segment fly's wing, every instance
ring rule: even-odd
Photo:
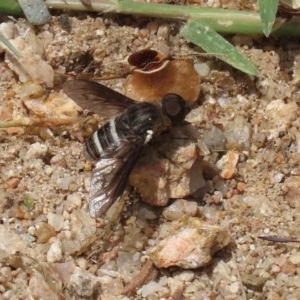
[[[132,138],[123,142],[123,146],[119,148],[120,153],[115,153],[116,156],[113,156],[100,159],[96,164],[92,177],[90,191],[90,196],[89,211],[92,218],[101,217],[123,193],[127,183],[130,174],[137,160],[144,142],[143,138],[139,137],[132,137]]]
[[[125,110],[127,107],[136,103],[135,101],[97,82],[85,80],[78,80],[70,80],[65,82],[63,86],[63,91],[77,104],[82,108],[87,109],[96,113],[102,117],[109,117],[117,114]]]

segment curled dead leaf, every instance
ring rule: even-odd
[[[170,56],[167,54],[150,49],[144,49],[131,54],[128,58],[128,63],[135,68],[132,70],[135,72],[147,74],[154,73],[158,72],[166,67],[166,66],[170,61]]]
[[[171,60],[164,67],[153,73],[146,73],[134,72],[127,78],[124,86],[125,94],[129,97],[138,101],[148,101],[150,100],[156,102],[160,101],[166,93],[176,93],[183,97],[191,105],[198,99],[200,92],[200,77],[194,68],[193,61],[186,59]]]

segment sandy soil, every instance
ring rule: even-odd
[[[13,126],[0,132],[0,210],[1,214],[0,235],[0,299],[264,299],[300,299],[300,252],[298,243],[276,243],[260,240],[259,236],[274,236],[300,239],[299,189],[300,185],[299,96],[299,41],[286,38],[282,39],[234,36],[228,39],[246,54],[260,70],[260,76],[256,78],[243,74],[212,58],[192,55],[197,49],[186,43],[179,35],[180,24],[163,20],[135,19],[126,16],[118,17],[114,16],[104,17],[83,14],[78,17],[53,17],[51,23],[33,31],[29,41],[42,44],[42,57],[55,73],[55,86],[40,90],[37,84],[22,83],[1,55],[0,116],[1,121],[17,120],[21,118],[38,119],[34,126]],[[63,105],[61,93],[49,104],[44,98],[54,91],[60,93],[60,81],[63,75],[75,75],[82,72],[96,76],[120,75],[126,68],[121,62],[130,54],[145,47],[171,52],[173,56],[193,58],[195,68],[201,76],[201,94],[188,119],[202,135],[202,142],[209,149],[203,159],[213,165],[218,165],[222,171],[229,169],[228,179],[216,181],[206,178],[205,192],[192,200],[197,203],[193,213],[183,211],[181,206],[175,207],[180,216],[184,214],[230,231],[230,244],[216,253],[208,266],[194,269],[185,269],[178,267],[156,268],[149,257],[149,250],[155,246],[163,233],[159,226],[170,221],[167,210],[146,205],[137,193],[131,190],[124,208],[107,215],[109,221],[102,219],[96,221],[89,217],[87,210],[89,184],[93,164],[87,161],[81,153],[84,140],[97,126],[97,116],[83,112],[68,102]],[[104,83],[121,92],[125,79],[116,79]],[[28,27],[22,19],[16,24],[12,22],[17,37]],[[229,160],[229,167],[220,158]]]

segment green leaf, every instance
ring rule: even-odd
[[[262,27],[264,35],[267,37],[269,36],[272,30],[272,28],[276,18],[277,8],[278,10],[278,4],[279,0],[259,0],[258,2],[260,15],[262,23]]]
[[[8,50],[17,58],[21,58],[21,54],[20,53],[11,43],[4,35],[0,30],[0,45],[1,43],[1,42],[5,45]]]
[[[198,19],[193,19],[186,24],[181,32],[184,38],[193,43],[201,47],[205,51],[209,53],[232,66],[248,74],[258,76],[259,72],[253,63],[247,58],[237,49],[214,30]]]
[[[23,13],[22,9],[19,4],[17,0],[0,0],[0,10],[1,14],[14,15],[19,15],[17,16],[23,15]]]

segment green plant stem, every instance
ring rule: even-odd
[[[256,13],[212,8],[204,8],[191,6],[175,5],[151,3],[142,2],[127,0],[114,1],[112,0],[92,0],[92,7],[86,7],[78,0],[66,0],[65,2],[62,0],[46,0],[46,3],[49,8],[58,9],[81,10],[87,10],[112,12],[116,13],[129,14],[152,17],[156,17],[177,19],[186,20],[192,18],[198,18],[205,22],[214,29],[219,32],[236,33],[243,33],[247,34],[252,33],[262,33],[260,18],[259,14]]]
[[[90,11],[108,13],[117,13],[138,15],[142,16],[167,18],[183,20],[195,19],[199,19],[218,32],[222,33],[241,34],[263,34],[260,16],[258,13],[243,11],[222,9],[210,8],[206,8],[184,5],[174,5],[151,3],[141,2],[129,0],[91,0],[92,6],[85,6],[78,0],[44,0],[49,9],[86,11]],[[17,0],[8,0],[0,1],[0,12],[10,14],[20,15],[22,11]],[[287,35],[300,36],[299,21],[295,23],[288,23],[281,25],[275,33],[277,35]],[[276,28],[276,24],[273,26]]]
[[[215,30],[222,33],[241,34],[263,34],[260,15],[257,13],[242,11],[211,8],[204,8],[192,6],[174,5],[141,2],[129,0],[92,0],[92,7],[85,6],[78,0],[46,0],[46,4],[49,8],[58,9],[78,10],[129,14],[152,17],[159,17],[185,20],[198,18]],[[299,24],[296,25],[287,23],[282,25],[276,34],[285,34],[300,36]]]

